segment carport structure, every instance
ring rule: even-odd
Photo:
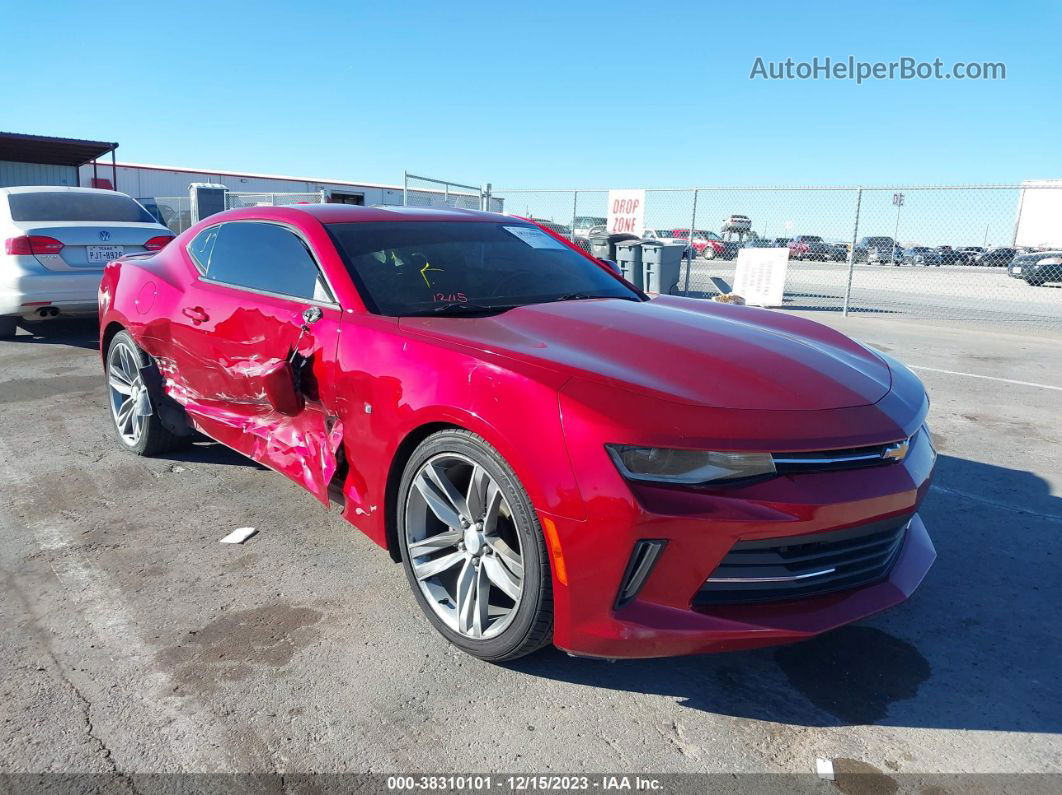
[[[115,153],[118,143],[4,132],[0,132],[0,186],[23,184],[72,184],[80,187],[79,167],[89,162],[93,163],[93,174],[92,187],[105,187],[117,190],[117,174],[115,160]],[[111,156],[111,180],[98,178],[97,160],[109,152]],[[72,174],[63,170],[70,169]]]

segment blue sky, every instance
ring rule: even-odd
[[[387,182],[400,181],[403,169],[469,182],[531,187],[1000,182],[1062,177],[1062,60],[1059,56],[1062,8],[1058,2],[866,3],[548,2],[336,2],[28,3],[0,0],[6,30],[0,60],[5,76],[0,129],[118,141],[120,160]],[[848,57],[865,60],[1005,61],[1006,81],[892,81],[863,84],[835,80],[770,82],[748,79],[755,57],[773,60]]]

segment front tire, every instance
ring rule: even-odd
[[[553,617],[551,570],[541,528],[527,493],[505,460],[484,439],[468,431],[455,429],[437,432],[423,441],[408,460],[399,486],[396,523],[403,566],[418,604],[435,629],[454,645],[469,654],[488,661],[498,662],[520,658],[551,642]]]
[[[149,356],[139,348],[126,331],[120,331],[110,342],[106,355],[107,402],[117,440],[122,448],[142,456],[153,456],[181,446],[182,439],[168,431],[161,422],[143,378],[142,370],[154,364]]]

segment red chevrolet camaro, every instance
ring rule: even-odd
[[[111,415],[120,445],[143,456],[161,453],[201,433],[297,481],[402,562],[417,603],[441,634],[466,652],[491,661],[515,658],[551,642],[571,654],[604,657],[649,657],[751,647],[803,639],[900,603],[918,586],[936,556],[917,509],[929,485],[936,455],[924,423],[929,403],[921,382],[901,364],[821,325],[784,313],[677,297],[645,295],[579,249],[521,218],[467,211],[321,205],[237,210],[214,215],[183,233],[160,252],[127,256],[107,266],[100,290],[101,343]]]

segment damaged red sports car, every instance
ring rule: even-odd
[[[529,222],[509,216],[467,211],[320,205],[242,209],[214,215],[187,230],[160,252],[130,255],[107,266],[100,290],[101,343],[110,412],[120,444],[139,455],[159,454],[201,433],[297,481],[402,562],[416,600],[440,634],[468,653],[490,660],[512,659],[550,643],[573,654],[603,657],[649,657],[743,648],[803,639],[898,604],[917,588],[936,556],[918,512],[937,457],[924,424],[929,402],[921,382],[903,365],[822,325],[784,313],[677,297],[645,295],[585,253]]]

